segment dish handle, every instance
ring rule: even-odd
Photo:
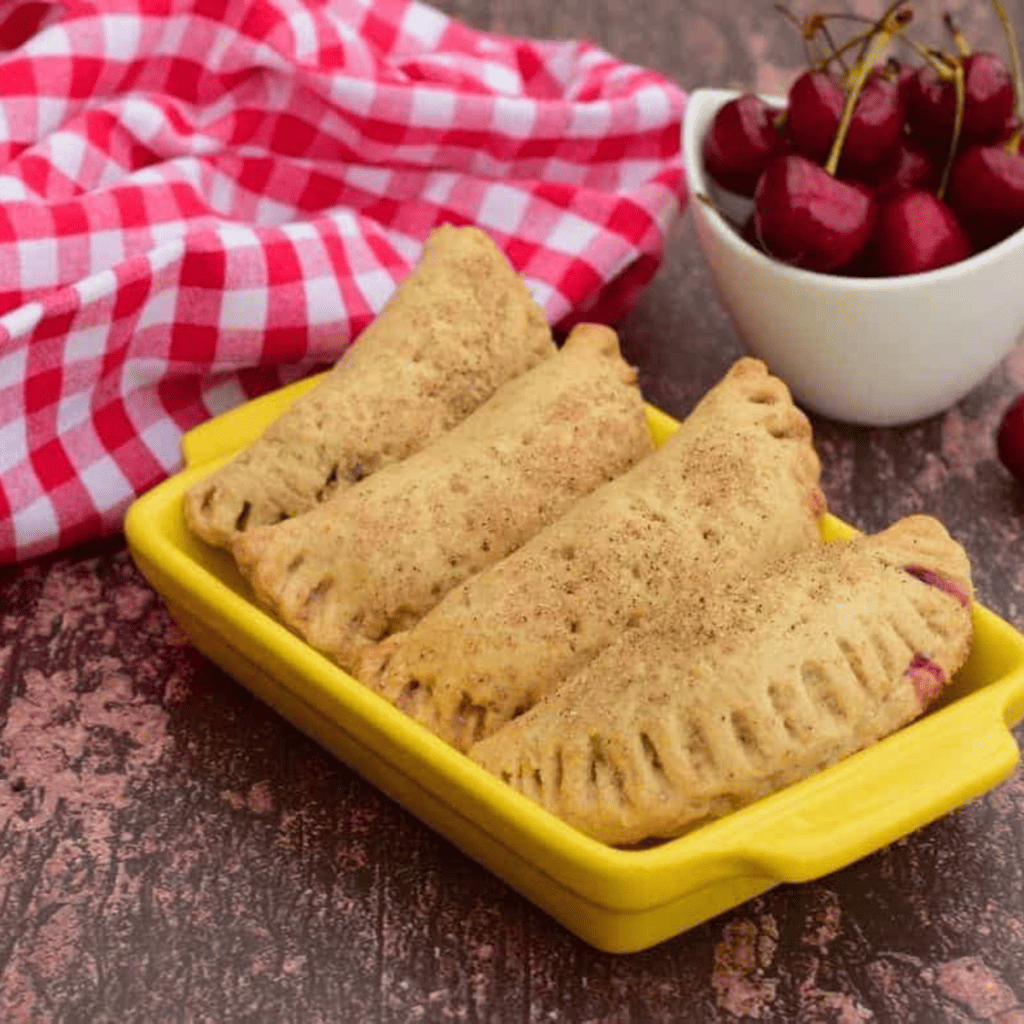
[[[1020,678],[1006,681],[967,708],[950,707],[917,723],[917,741],[900,732],[883,741],[888,750],[879,745],[852,756],[812,781],[811,793],[803,791],[784,814],[785,827],[781,829],[779,816],[746,838],[747,855],[769,876],[781,882],[804,882],[827,875],[887,845],[993,788],[1013,773],[1021,754],[1008,726],[1024,714],[1024,687]],[[863,785],[864,775],[853,763],[858,757],[884,757],[885,768],[878,773],[886,784],[868,788]],[[922,748],[930,751],[928,760],[920,758]],[[922,729],[932,734],[922,738]]]

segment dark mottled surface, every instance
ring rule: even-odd
[[[117,541],[0,573],[0,1020],[7,1022],[507,1022],[758,1021],[1024,1024],[1024,775],[918,833],[818,883],[781,888],[645,953],[611,957],[587,947],[302,737],[204,660],[182,637]],[[994,458],[993,436],[1001,411],[1024,384],[1024,353],[1017,350],[985,384],[947,415],[904,430],[868,430],[815,422],[828,496],[837,513],[871,530],[918,509],[939,515],[970,550],[981,600],[1024,628],[1024,495]],[[689,88],[704,84],[784,89],[802,54],[790,28],[761,0],[560,0],[446,0],[440,6],[484,28],[527,34],[589,37],[628,59],[656,67]],[[666,265],[622,330],[627,352],[642,368],[645,394],[672,413],[683,414],[741,351],[683,221],[672,241]],[[986,3],[949,4],[978,44],[997,39]],[[938,3],[920,3],[919,22],[937,27]],[[879,5],[859,0],[854,8],[872,14]]]

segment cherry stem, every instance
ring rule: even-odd
[[[900,41],[907,45],[923,60],[930,66],[943,81],[952,81],[955,76],[953,59],[944,54],[925,48],[909,37],[899,36]]]
[[[901,32],[902,25],[893,10],[885,17],[883,25],[875,31],[864,52],[855,66],[848,85],[845,104],[833,145],[823,169],[829,174],[835,176],[847,134],[852,120],[854,109],[863,87],[875,65],[886,53],[891,44],[892,36]]]
[[[954,126],[949,150],[936,195],[939,200],[943,199],[957,150],[962,129],[965,100],[965,84],[963,66],[961,60],[956,60],[954,69],[955,107]]]
[[[857,59],[858,65],[866,61],[868,50],[875,33],[886,27],[891,35],[896,34],[910,23],[913,17],[913,9],[908,6],[909,0],[893,0],[873,26],[872,31],[864,42]]]
[[[900,27],[905,27],[912,16],[912,10],[899,11],[907,2],[907,0],[895,0],[883,16],[875,22],[865,16],[849,14],[833,14],[820,16],[822,20],[840,18],[869,25],[864,32],[854,35],[837,48],[833,46],[833,53],[812,69],[816,71],[824,71],[832,61],[837,59],[841,62],[844,54],[858,46],[862,48],[857,63],[863,61],[865,51],[871,40],[885,23],[891,18],[902,19]],[[846,67],[844,62],[844,72]]]
[[[819,34],[824,37],[829,53],[825,59],[826,63],[837,60],[841,66],[845,78],[849,73],[849,69],[827,24],[827,16],[821,13],[816,12],[807,17],[803,23],[802,29],[805,40],[816,40]]]
[[[833,58],[838,61],[843,71],[844,77],[849,75],[849,69],[826,23],[822,20],[820,26],[820,30],[824,36],[832,52]]]
[[[857,46],[861,46],[873,36],[878,30],[878,26],[872,22],[871,28],[849,39],[833,53],[829,54],[814,67],[814,71],[823,71],[835,60],[842,60],[845,53]],[[846,68],[845,62],[842,67]]]
[[[948,12],[943,15],[943,21],[955,44],[961,57],[966,57],[971,54],[972,48],[951,14]]]
[[[902,65],[897,58],[890,56],[884,65],[881,73],[890,84],[897,85],[902,71]]]
[[[832,12],[820,15],[823,20],[838,20],[853,21],[874,26],[877,25],[876,20],[864,15],[842,12]]]
[[[1022,73],[1021,60],[1015,30],[1006,10],[1003,0],[990,0],[1000,20],[1006,40],[1012,67],[1018,122],[1024,123],[1024,77]]]
[[[876,30],[876,26],[872,22],[872,27],[863,33],[853,36],[841,46],[835,49],[833,53],[813,67],[813,70],[818,72],[823,71],[835,60],[841,60],[844,54],[855,47],[860,45],[869,40]]]
[[[804,47],[806,59],[809,67],[815,67],[819,61],[812,39],[806,33],[804,24],[784,3],[776,2],[775,7],[776,11],[786,17],[795,24],[800,32],[801,40]]]

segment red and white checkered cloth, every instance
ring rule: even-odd
[[[411,0],[101,0],[101,4],[0,1],[0,565],[118,531],[130,501],[180,466],[180,434],[210,416],[336,359],[380,308],[417,257],[422,240],[439,222],[478,224],[505,250],[554,324],[566,327],[579,318],[612,322],[626,311],[659,263],[667,231],[686,201],[678,138],[685,97],[670,81],[585,43],[510,38],[479,32]]]

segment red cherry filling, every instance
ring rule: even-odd
[[[927,585],[932,586],[946,593],[958,601],[962,606],[967,607],[971,604],[971,598],[969,592],[960,584],[946,575],[919,565],[905,566],[905,571]]]
[[[913,685],[922,709],[929,707],[941,694],[948,681],[945,671],[933,659],[921,654],[915,654],[905,673]]]
[[[935,196],[922,189],[902,193],[881,205],[874,239],[879,267],[884,274],[892,276],[924,272],[957,262],[972,254],[971,243],[950,208]]]
[[[784,146],[784,136],[775,123],[778,113],[753,94],[745,94],[723,105],[719,111],[705,140],[703,151],[705,165],[714,180],[723,188],[743,196],[752,196],[759,177],[769,161]]]
[[[871,236],[876,216],[876,204],[867,188],[838,180],[806,158],[797,154],[774,158],[761,176],[754,196],[756,233],[768,254],[785,262],[808,269],[827,272],[839,270],[849,264],[861,253]]]

